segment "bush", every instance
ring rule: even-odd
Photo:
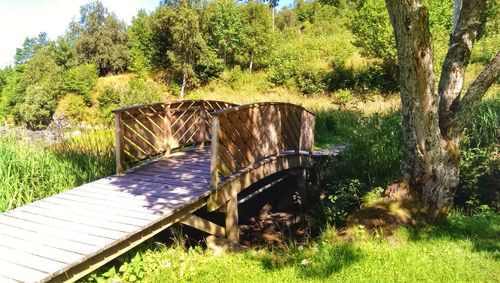
[[[335,116],[342,117],[341,115],[329,116],[333,123],[332,129],[345,137],[346,146],[339,157],[325,165],[322,178],[325,183],[325,191],[327,198],[322,207],[318,209],[329,222],[338,225],[344,224],[348,213],[360,208],[363,203],[363,199],[366,194],[399,179],[403,155],[403,145],[401,125],[401,113],[397,111],[385,115],[375,114],[365,118],[359,114],[355,117],[356,112],[351,112],[341,120],[335,122]],[[317,130],[326,126],[321,121],[317,126]]]
[[[89,114],[89,110],[86,106],[84,99],[82,96],[76,94],[70,93],[64,97],[60,100],[56,111],[56,114],[63,116],[74,122],[79,122],[87,120]]]
[[[275,85],[281,85],[286,86],[292,89],[296,89],[305,94],[321,93],[327,91],[327,75],[329,72],[329,65],[339,66],[344,65],[347,60],[354,52],[354,48],[349,42],[338,36],[306,35],[298,40],[282,43],[271,59],[268,71],[268,80]]]
[[[113,121],[113,115],[111,110],[121,107],[157,102],[161,100],[160,91],[152,84],[140,77],[134,77],[126,87],[120,87],[116,85],[108,84],[101,90],[97,97],[101,114],[104,119],[110,123]]]
[[[27,87],[24,101],[20,104],[16,105],[16,112],[20,121],[24,122],[30,129],[39,129],[43,128],[49,124],[56,107],[57,99],[57,94],[52,90],[40,85],[33,85]]]
[[[455,203],[471,211],[484,204],[488,205],[498,211],[500,208],[500,190],[498,186],[500,179],[500,160],[498,156],[498,145],[500,133],[500,99],[483,100],[474,110],[473,114],[467,118],[466,133],[461,142],[461,160],[460,183],[455,196]]]
[[[63,86],[64,91],[68,92],[75,93],[82,96],[86,104],[89,104],[91,101],[90,93],[97,81],[98,75],[98,71],[94,64],[87,64],[83,65],[80,65],[67,70],[64,77]]]
[[[336,65],[332,69],[327,75],[325,79],[328,91],[335,91],[341,89],[350,89],[359,93],[373,92],[373,90],[377,90],[380,92],[385,93],[397,91],[398,85],[396,71],[390,66],[374,62],[372,62],[367,65],[356,66]]]

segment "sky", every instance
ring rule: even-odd
[[[0,0],[0,68],[13,64],[13,58],[17,48],[22,46],[25,38],[37,36],[41,32],[46,32],[50,39],[54,39],[63,34],[72,20],[78,18],[80,6],[93,1],[91,0]],[[154,10],[158,5],[161,0],[100,0],[108,10],[115,13],[117,17],[123,20],[128,24],[141,8],[149,12]],[[279,0],[279,8],[290,5],[294,0]]]

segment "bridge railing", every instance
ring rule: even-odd
[[[216,111],[237,105],[228,102],[204,100],[186,100],[162,103],[157,103],[121,108],[113,111],[115,115],[115,140],[116,174],[121,175],[127,166],[152,157],[167,153],[174,149],[200,144],[211,141],[211,113]]]
[[[232,174],[249,167],[266,158],[283,154],[311,154],[313,150],[315,115],[301,106],[287,103],[255,103],[257,104],[240,105],[214,112],[212,119],[212,137],[211,178],[211,184],[215,189],[218,185],[220,177],[228,177]]]

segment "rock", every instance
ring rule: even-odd
[[[248,250],[248,248],[240,244],[233,243],[226,239],[221,238],[211,235],[206,238],[207,249],[208,248],[213,251],[215,255],[220,255],[227,252],[243,252]]]

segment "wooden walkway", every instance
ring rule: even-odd
[[[256,115],[253,110],[264,105],[244,106],[227,105],[222,102],[203,102],[186,101],[177,103],[173,112],[162,103],[118,110],[116,122],[117,136],[117,175],[101,179],[15,209],[0,215],[0,282],[59,282],[76,280],[134,247],[173,224],[179,222],[218,236],[238,242],[237,194],[254,182],[281,171],[296,168],[305,168],[309,166],[312,143],[310,136],[305,137],[307,141],[301,141],[301,125],[312,121],[297,118],[300,124],[288,127],[299,130],[283,134],[282,121],[276,120],[274,111],[286,104],[266,104],[270,116]],[[202,208],[212,211],[218,209],[227,213],[224,227],[200,218],[192,213]],[[247,120],[235,127],[239,111],[244,111]],[[262,128],[266,123],[279,124],[279,128]],[[286,139],[293,140],[295,147],[287,144]],[[124,120],[124,114],[131,115],[132,119]],[[171,154],[173,148],[181,151]],[[253,127],[247,121],[255,121]],[[206,106],[217,104],[207,110]],[[313,122],[307,129],[315,127]],[[252,152],[250,146],[257,146]],[[186,149],[187,145],[197,145]]]

